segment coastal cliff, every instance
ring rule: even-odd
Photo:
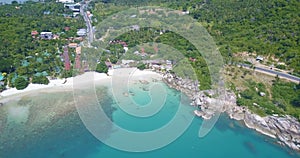
[[[217,90],[211,90],[199,91],[199,85],[198,81],[193,81],[188,79],[184,79],[179,77],[174,74],[167,73],[163,73],[163,81],[169,85],[169,87],[174,88],[184,93],[193,100],[192,101],[191,105],[198,108],[194,111],[194,114],[205,119],[209,119],[217,112],[224,112],[228,114],[230,118],[236,120],[243,121],[248,128],[255,129],[256,131],[271,137],[277,139],[279,144],[288,146],[290,148],[295,150],[300,151],[300,124],[296,118],[287,115],[285,116],[277,116],[277,115],[262,117],[258,115],[253,113],[246,107],[242,106],[238,106],[236,103],[236,95],[232,92],[227,90],[223,90],[222,93],[217,92]]]

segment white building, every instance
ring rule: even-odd
[[[80,5],[81,7],[80,3],[75,3],[77,4],[64,4],[64,7],[69,9],[73,11],[74,12],[80,12]]]
[[[255,59],[258,61],[263,61],[265,59],[261,56],[259,56]]]
[[[40,35],[42,39],[52,39],[53,37],[53,33],[51,32],[41,32]]]
[[[87,32],[86,29],[80,29],[77,31],[77,35],[80,36],[85,36]]]
[[[121,61],[123,65],[128,65],[135,62],[135,60],[123,60]]]
[[[63,3],[74,3],[74,0],[56,0],[56,2]]]

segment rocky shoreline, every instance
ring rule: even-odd
[[[173,74],[167,73],[162,73],[163,77],[163,81],[170,87],[181,91],[193,100],[191,104],[192,105],[198,108],[194,112],[194,114],[205,119],[209,119],[217,112],[224,112],[228,114],[230,118],[236,120],[243,121],[245,125],[249,128],[254,129],[258,132],[271,137],[277,139],[279,144],[285,145],[294,150],[300,151],[300,123],[294,117],[288,116],[277,116],[277,115],[262,117],[258,115],[251,112],[247,107],[239,106],[236,103],[236,95],[232,92],[227,90],[223,90],[222,94],[217,94],[216,90],[211,90],[199,91],[199,86],[198,81],[194,81],[187,79],[183,79]]]

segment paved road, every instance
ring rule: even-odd
[[[275,71],[274,70],[261,67],[255,67],[255,70],[257,70],[264,73],[270,73],[268,74],[279,75],[277,76],[281,77],[291,80],[291,81],[300,82],[300,78],[286,73]],[[240,65],[247,68],[250,68],[250,65],[246,64],[238,64]]]
[[[93,29],[90,19],[88,17],[86,12],[84,12],[84,9],[86,9],[88,5],[89,1],[83,2],[85,1],[81,1],[84,3],[81,4],[80,13],[83,17],[85,22],[86,22],[87,30],[87,34],[89,46],[90,46],[90,45],[93,41],[94,34],[93,33]]]

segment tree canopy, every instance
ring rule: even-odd
[[[20,77],[16,78],[16,79],[14,84],[17,90],[21,90],[26,88],[28,86],[29,82],[25,79],[23,77]]]
[[[98,63],[96,68],[96,72],[103,73],[107,73],[108,72],[108,68],[105,63],[106,62],[101,61],[103,62]]]

